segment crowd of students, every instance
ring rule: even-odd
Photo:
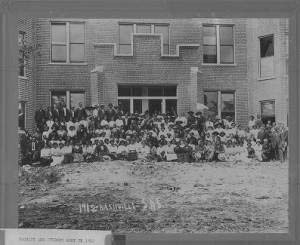
[[[20,136],[21,164],[36,164],[40,166],[64,164],[75,162],[89,162],[111,160],[124,160],[133,161],[139,159],[147,161],[167,161],[190,162],[220,161],[245,162],[254,160],[261,161],[279,160],[282,162],[286,160],[288,147],[288,129],[283,125],[269,122],[265,124],[251,116],[247,127],[243,128],[237,124],[229,117],[222,119],[217,116],[213,117],[205,115],[201,112],[189,112],[185,115],[174,115],[156,114],[151,115],[146,111],[143,115],[125,113],[119,108],[109,104],[107,108],[103,105],[87,109],[80,102],[77,109],[73,108],[69,110],[64,103],[50,107],[45,110],[41,108],[35,112],[36,130],[32,135],[26,131]]]

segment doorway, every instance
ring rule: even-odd
[[[162,100],[160,99],[149,99],[149,105],[148,103],[149,109],[149,113],[150,115],[157,114],[158,114],[162,112]]]

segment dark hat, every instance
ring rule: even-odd
[[[188,111],[188,114],[194,114],[194,112],[192,111]]]

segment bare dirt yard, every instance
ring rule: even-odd
[[[168,233],[183,232],[203,233],[208,232],[288,232],[288,163],[273,162],[263,163],[254,162],[248,163],[230,163],[226,162],[208,163],[179,163],[167,162],[151,163],[116,161],[111,162],[77,163],[52,167],[36,168],[20,168],[19,175],[19,227],[28,228],[92,229],[107,230],[112,230],[116,232],[164,232]]]

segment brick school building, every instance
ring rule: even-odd
[[[208,106],[210,113],[222,117],[230,116],[243,126],[246,126],[250,115],[259,116],[263,118],[287,123],[287,88],[287,74],[287,70],[276,68],[286,66],[287,52],[287,42],[284,42],[288,34],[286,20],[273,19],[267,23],[262,20],[260,24],[247,19],[100,19],[37,19],[23,18],[18,21],[18,38],[20,47],[26,43],[33,47],[27,56],[20,48],[19,65],[19,125],[30,130],[34,130],[34,111],[41,107],[45,108],[64,101],[69,108],[76,107],[80,101],[86,106],[111,103],[121,106],[125,111],[141,113],[147,110],[151,113],[156,111],[164,113],[175,111],[180,115],[196,108],[196,103],[202,103]],[[267,76],[261,84],[256,66]],[[260,33],[251,26],[269,25],[274,28],[262,28]],[[265,98],[260,89],[265,89],[272,86],[272,90]],[[267,60],[273,60],[272,66]],[[275,78],[277,86],[273,86]]]

